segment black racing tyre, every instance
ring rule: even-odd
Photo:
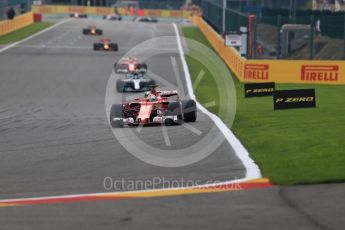
[[[166,120],[165,123],[167,125],[181,125],[183,122],[182,104],[179,102],[171,102],[170,104],[169,102],[168,108],[166,114],[168,116],[177,116],[178,120],[177,121],[171,120]]]
[[[196,102],[194,100],[190,99],[188,100],[183,100],[182,103],[184,117],[184,121],[187,122],[195,122],[197,118],[197,111]]]
[[[155,85],[156,85],[156,84],[155,80],[151,79],[150,79],[148,83],[148,87],[150,88]]]
[[[121,93],[125,91],[124,86],[124,82],[122,80],[118,79],[116,82],[116,86],[117,92],[121,92]]]
[[[103,31],[99,29],[97,29],[96,32],[97,35],[103,35]]]
[[[90,32],[89,31],[88,29],[83,29],[83,34],[86,35]]]
[[[147,73],[147,70],[148,68],[146,63],[141,63],[140,66],[140,68],[143,73]]]
[[[117,51],[118,51],[118,44],[112,43],[111,42],[110,46],[112,50]]]
[[[99,44],[95,43],[94,42],[93,48],[95,51],[99,50]]]
[[[118,121],[114,121],[113,118],[123,118],[123,106],[120,104],[113,104],[110,111],[110,123],[113,128],[118,128],[123,127],[123,125],[122,121],[116,120]]]

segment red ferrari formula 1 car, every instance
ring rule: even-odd
[[[128,73],[137,72],[146,73],[147,71],[147,64],[143,62],[138,61],[138,59],[130,57],[126,58],[123,58],[119,60],[120,61],[114,64],[114,68],[116,73]]]
[[[132,126],[152,124],[178,125],[184,122],[195,122],[197,117],[197,110],[195,100],[180,100],[177,91],[159,91],[155,90],[153,93],[152,90],[146,93],[144,98],[140,98],[121,104],[113,104],[110,113],[110,123],[113,128],[123,127],[125,125]],[[175,96],[175,99],[171,98]]]
[[[100,40],[99,41],[99,42],[93,44],[93,49],[96,51],[102,50],[105,51],[118,51],[118,44],[111,42],[111,40],[109,39],[102,39]]]
[[[83,29],[83,34],[86,35],[103,35],[103,31],[102,30],[97,28],[96,26],[92,25],[90,26],[88,26],[88,28]]]

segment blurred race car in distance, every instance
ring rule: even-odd
[[[116,20],[121,21],[122,19],[122,18],[120,14],[118,14],[114,13],[116,14],[104,15],[103,14],[103,19],[105,20],[118,21]]]
[[[86,14],[81,14],[77,12],[70,14],[70,17],[73,18],[88,18],[88,15]]]
[[[153,79],[149,79],[144,77],[144,73],[140,72],[132,72],[125,75],[125,78],[116,80],[116,88],[118,92],[138,91],[146,91],[150,90],[151,87],[155,85],[155,81]]]
[[[118,51],[118,45],[117,43],[113,43],[110,39],[104,38],[102,39],[100,39],[99,42],[93,44],[93,49],[96,51],[102,50],[105,51]]]
[[[158,21],[158,19],[148,16],[144,16],[142,17],[137,17],[133,19],[133,21],[138,22],[142,22],[153,23],[157,23]]]
[[[130,57],[126,58],[123,58],[118,61],[119,62],[114,63],[114,69],[116,73],[124,73],[137,72],[146,73],[147,71],[147,64],[143,62],[138,61],[138,59]]]
[[[169,91],[152,90],[148,93],[155,96],[154,100],[146,94],[144,98],[138,98],[132,101],[126,102],[122,104],[113,104],[110,111],[110,123],[113,128],[119,128],[125,125],[132,126],[152,124],[181,125],[184,122],[195,122],[197,117],[197,110],[195,101],[190,99],[188,100],[180,100],[178,96],[177,90]]]
[[[86,35],[103,35],[103,31],[100,29],[98,29],[95,25],[91,25],[89,26],[88,27],[88,28],[83,29],[83,34]]]

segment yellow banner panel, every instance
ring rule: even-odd
[[[193,23],[197,25],[216,51],[223,59],[231,70],[235,73],[238,79],[243,82],[265,82],[288,83],[317,84],[345,84],[345,61],[321,61],[299,60],[248,60],[240,56],[238,52],[231,47],[226,47],[222,38],[203,20],[198,16],[192,17]]]

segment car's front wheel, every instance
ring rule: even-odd
[[[123,124],[121,120],[119,119],[123,118],[123,106],[120,104],[113,104],[110,111],[110,123],[113,128],[118,128],[123,127]]]

